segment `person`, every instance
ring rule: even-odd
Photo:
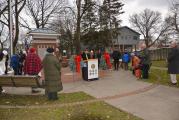
[[[83,58],[82,65],[82,76],[83,80],[88,80],[88,71],[87,60],[90,59],[90,55],[88,51],[88,49],[87,49],[81,54],[82,60]]]
[[[4,56],[3,52],[0,52],[0,75],[3,75],[4,74],[5,66],[4,61],[3,60]],[[0,94],[4,92],[5,92],[5,89],[4,91],[1,85],[0,88]]]
[[[100,63],[100,67],[104,70],[108,69],[107,68],[106,60],[105,59],[105,55],[103,53],[100,60],[101,62]]]
[[[110,54],[108,52],[104,52],[104,55],[106,63],[108,69],[111,69],[112,67],[112,65],[110,59]]]
[[[0,55],[0,75],[3,75],[5,70],[5,61],[3,52],[1,50]]]
[[[128,52],[126,51],[125,51],[122,57],[122,59],[123,65],[125,70],[128,70],[128,64],[130,61],[130,57]]]
[[[90,53],[90,59],[95,59],[95,54],[93,50],[91,50]]]
[[[54,53],[57,58],[58,59],[60,63],[64,60],[62,60],[62,55],[60,53],[59,47],[58,45],[55,49],[55,53]]]
[[[47,94],[49,100],[57,100],[58,98],[57,92],[62,90],[63,88],[61,80],[61,68],[60,63],[56,56],[52,53],[54,53],[54,49],[52,48],[47,48],[47,53],[43,60],[42,64],[43,64],[44,73],[45,81],[45,90]]]
[[[170,77],[172,85],[176,85],[177,83],[176,74],[179,74],[179,47],[178,49],[176,41],[172,41],[171,46],[172,49],[171,50],[168,55],[168,60],[167,58],[168,62],[168,72],[170,75]]]
[[[74,59],[75,59],[76,68],[76,72],[79,73],[80,73],[81,65],[80,64],[81,60],[81,56],[80,55],[76,55]]]
[[[3,73],[7,74],[8,72],[8,66],[9,56],[7,51],[5,49],[3,52],[5,59],[5,72]]]
[[[42,67],[42,63],[40,57],[36,54],[36,50],[35,48],[31,48],[30,47],[29,52],[26,57],[24,65],[24,74],[33,75],[39,75],[37,74],[41,71]],[[36,93],[39,92],[35,87],[32,87],[32,93]]]
[[[147,50],[146,44],[141,44],[140,48],[141,48],[140,54],[139,57],[141,58],[141,62],[142,70],[141,68],[142,72],[142,78],[144,79],[148,79],[149,75],[149,71],[151,64],[150,54],[148,48]]]
[[[22,75],[23,71],[24,63],[26,56],[26,55],[25,51],[20,51],[19,56],[19,74]]]
[[[132,61],[131,59],[132,63],[132,67],[133,73],[137,78],[138,79],[142,78],[141,77],[140,63],[140,60],[138,56],[133,53],[131,53]]]
[[[119,51],[115,48],[115,49],[112,54],[112,55],[114,62],[114,70],[118,70],[119,68],[119,60],[121,57],[121,55]]]
[[[71,55],[71,56],[68,63],[71,71],[74,72],[76,71],[75,56],[76,55]]]
[[[19,75],[19,58],[18,54],[13,54],[15,55],[12,55],[10,62],[10,66],[12,67],[14,71],[14,75]]]
[[[88,49],[86,49],[82,54],[81,56],[83,60],[87,60],[90,59],[90,55],[88,51]]]
[[[101,50],[98,50],[96,54],[96,58],[98,59],[98,68],[99,68],[101,60],[102,53],[101,55]]]

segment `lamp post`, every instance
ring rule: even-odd
[[[13,34],[12,28],[13,30],[13,25],[12,12],[12,2],[13,1],[9,0],[9,31],[10,45],[10,54],[12,57],[13,53],[13,37],[12,32]]]

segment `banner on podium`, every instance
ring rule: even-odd
[[[98,59],[90,59],[92,60],[88,60],[88,79],[94,79],[99,77],[98,72]]]

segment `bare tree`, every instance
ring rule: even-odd
[[[15,35],[13,43],[13,50],[15,53],[15,48],[19,39],[19,18],[20,14],[26,3],[26,0],[23,0],[21,4],[19,4],[20,1],[19,0],[15,0]]]
[[[17,44],[19,37],[19,16],[26,3],[26,0],[15,0],[13,3],[13,11],[14,25],[14,29],[15,33],[13,43],[13,50],[15,53],[15,48]],[[0,10],[0,15],[1,17],[0,22],[4,25],[6,25],[10,30],[10,26],[9,22],[10,23],[9,19],[10,15],[9,6],[9,0],[5,0],[7,1],[3,1],[3,3],[4,7],[3,5],[1,12]]]
[[[171,15],[167,18],[170,19],[171,28],[172,26],[173,28],[179,35],[179,2],[175,1],[177,0],[172,0],[171,2],[170,13]]]
[[[0,47],[1,45],[0,49],[4,50],[2,49],[4,49],[4,45],[7,41],[8,37],[8,35],[3,35],[3,34],[5,31],[5,25],[1,23],[0,24],[0,29],[1,27],[0,32]]]
[[[74,32],[76,25],[76,18],[75,14],[73,10],[69,9],[69,7],[66,7],[53,21],[50,25],[50,28],[61,34],[60,43],[61,43],[60,46],[60,50],[64,49],[69,50],[70,50],[72,54],[73,53],[74,43],[74,37],[73,39]]]
[[[133,27],[139,32],[143,35],[147,48],[148,47],[152,46],[155,42],[159,40],[162,35],[168,30],[169,26],[168,24],[165,24],[167,21],[168,20],[162,21],[161,15],[162,14],[156,11],[153,11],[149,9],[145,9],[144,11],[138,14],[132,14],[134,15],[130,16],[130,19],[129,19]],[[157,36],[156,39],[153,40],[154,36]]]
[[[42,28],[47,27],[47,26],[50,22],[60,11],[62,9],[65,2],[65,0],[27,0],[27,12],[28,14],[32,19],[36,26],[36,28]]]

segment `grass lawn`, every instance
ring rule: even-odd
[[[167,67],[167,65],[166,61],[152,61],[152,66],[159,67]]]
[[[154,83],[162,84],[163,85],[171,86],[174,87],[171,85],[170,78],[170,77],[168,73],[167,74],[167,70],[152,69],[151,68],[149,75],[150,75],[148,80],[144,80],[147,82]],[[177,76],[178,84],[179,82],[179,75],[177,75]],[[177,86],[174,86],[178,88],[179,88],[179,84]],[[144,81],[143,79],[142,81]]]
[[[69,106],[67,108],[67,106],[59,108],[42,108],[30,109],[26,108],[22,109],[0,109],[0,120],[141,120],[141,119],[130,114],[115,108],[111,106],[104,102],[95,102],[93,103],[89,103],[81,105]],[[82,92],[77,92],[79,93],[61,94],[60,95],[60,101],[50,102],[44,97],[42,96],[17,96],[1,95],[0,98],[0,104],[21,105],[44,105],[46,104],[51,105],[65,103],[81,101],[93,99],[96,99]]]

